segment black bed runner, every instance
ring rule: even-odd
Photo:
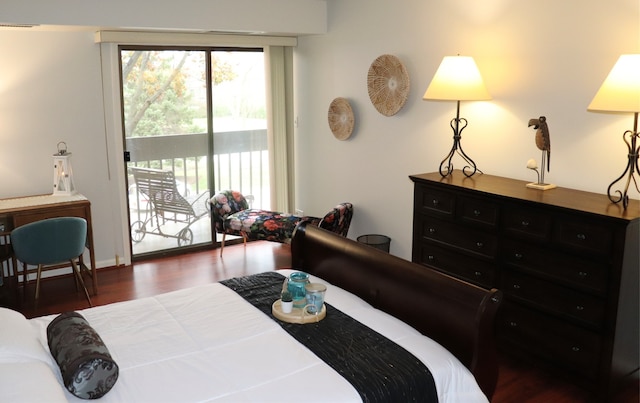
[[[289,333],[340,374],[355,387],[364,402],[438,402],[434,380],[428,368],[412,354],[397,344],[328,304],[326,317],[321,322],[302,325],[283,322],[273,316],[271,310],[272,303],[279,297],[284,277],[275,271],[221,281],[223,285],[227,286],[277,322]]]

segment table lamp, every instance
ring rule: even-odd
[[[622,174],[609,185],[607,192],[609,199],[614,203],[622,203],[625,210],[629,204],[628,189],[632,181],[639,192],[638,183],[634,173],[639,170],[638,165],[639,147],[637,143],[639,134],[638,129],[638,115],[640,111],[640,54],[621,55],[589,105],[588,111],[627,113],[634,113],[634,125],[632,130],[625,131],[622,137],[628,148],[628,160],[626,168]],[[627,175],[624,190],[616,190],[612,196],[612,187]]]
[[[460,101],[466,101],[487,100],[491,99],[473,57],[459,56],[444,57],[423,97],[424,100],[457,101],[457,113],[455,118],[451,120],[450,125],[454,132],[453,145],[450,151],[440,164],[439,173],[444,177],[450,175],[453,170],[452,159],[456,152],[462,157],[467,164],[462,170],[466,177],[470,177],[478,171],[482,173],[471,158],[463,150],[461,144],[461,133],[468,123],[465,118],[460,118]]]

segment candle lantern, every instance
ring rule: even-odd
[[[77,193],[74,182],[71,164],[71,156],[72,154],[67,151],[66,143],[62,142],[57,144],[58,152],[53,155],[53,167],[54,165],[53,174],[53,195],[64,196],[72,195]]]

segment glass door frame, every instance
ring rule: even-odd
[[[120,87],[123,147],[127,151],[127,143],[124,114],[125,105],[123,92],[122,61],[122,51],[137,50],[161,51],[165,50],[178,51],[204,51],[205,74],[206,82],[205,88],[206,94],[206,133],[196,134],[198,136],[206,136],[206,165],[208,189],[216,189],[214,157],[215,153],[214,134],[214,108],[212,100],[214,95],[212,54],[218,51],[235,51],[264,53],[264,49],[260,47],[226,47],[214,46],[210,47],[176,46],[165,46],[119,45],[118,54],[120,74]],[[211,236],[210,241],[194,245],[163,249],[146,253],[145,252],[133,254],[133,243],[130,239],[132,261],[163,255],[182,253],[202,249],[209,249],[220,245],[213,223],[210,219],[210,228]],[[132,184],[129,174],[125,174],[127,193]],[[128,208],[129,226],[132,222],[131,217],[130,201],[126,201]],[[127,165],[129,152],[125,151],[125,173],[128,173]]]

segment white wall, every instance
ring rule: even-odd
[[[113,124],[112,103],[109,97],[103,98],[100,44],[94,43],[94,29],[87,26],[166,29],[191,32],[211,29],[243,32],[266,31],[270,33],[305,34],[326,32],[326,0],[221,0],[208,2],[190,1],[137,0],[133,10],[129,1],[114,0],[100,5],[82,0],[45,0],[21,1],[3,0],[0,9],[0,23],[45,24],[35,28],[12,29],[0,28],[0,178],[0,198],[52,193],[52,157],[59,141],[65,141],[71,153],[76,186],[91,202],[97,265],[103,267],[114,265],[118,255],[125,264],[129,248],[128,239],[122,239],[129,231],[122,223],[125,212],[117,199],[124,191],[123,169],[118,164],[120,157],[109,152],[120,139],[121,134],[111,130]]]
[[[262,0],[206,2],[215,9],[216,19],[201,19],[202,9],[195,0],[185,3],[141,0],[135,4],[157,5],[152,13],[139,13],[134,21],[95,19],[102,15],[116,18],[125,1],[105,2],[99,12],[85,8],[85,0],[4,0],[0,9],[0,22],[82,25],[103,24],[149,26],[182,29],[193,19],[204,27],[204,21],[233,20],[232,28],[243,31],[258,30],[256,19],[270,20],[268,30],[312,34],[324,31],[328,19],[328,33],[301,37],[295,51],[297,135],[297,207],[318,216],[340,201],[354,202],[356,210],[349,237],[380,232],[393,238],[391,253],[410,258],[413,190],[407,175],[435,170],[452,143],[449,122],[456,110],[453,103],[421,101],[422,95],[443,56],[457,53],[474,56],[494,99],[488,102],[462,103],[462,115],[471,122],[463,134],[463,147],[486,173],[531,180],[535,179],[524,166],[528,158],[541,156],[533,143],[534,131],[525,125],[530,117],[548,116],[552,140],[552,168],[546,179],[557,184],[601,193],[623,171],[627,153],[620,136],[632,125],[631,117],[586,112],[586,107],[620,53],[640,52],[640,6],[636,0],[581,0],[522,2],[487,0],[480,7],[463,0],[436,1],[330,0],[271,0],[265,13]],[[113,265],[115,257],[124,253],[120,215],[112,199],[121,186],[105,145],[116,140],[106,137],[100,51],[91,31],[0,30],[0,198],[51,192],[52,156],[59,141],[66,141],[73,158],[77,188],[92,201],[98,267]],[[404,108],[394,117],[383,117],[373,108],[367,96],[366,73],[373,59],[386,52],[398,56],[408,69],[413,89]],[[356,114],[356,133],[346,142],[337,141],[327,126],[327,109],[332,99],[339,96],[350,98]],[[181,4],[180,18],[172,19],[171,4]]]
[[[582,0],[521,2],[501,0],[474,2],[462,0],[437,1],[413,0],[342,0],[329,2],[329,31],[326,35],[301,37],[295,53],[297,130],[297,207],[311,214],[318,213],[338,202],[349,201],[355,204],[354,220],[349,235],[352,239],[367,233],[381,233],[392,237],[391,253],[410,259],[411,250],[413,187],[408,175],[435,171],[453,143],[449,120],[455,116],[455,102],[422,101],[422,97],[443,56],[457,54],[474,56],[493,101],[461,103],[461,115],[470,121],[462,136],[463,148],[485,173],[535,182],[535,174],[526,168],[527,159],[534,158],[540,163],[541,152],[534,145],[534,129],[526,127],[530,118],[546,115],[551,135],[551,171],[544,180],[562,186],[605,194],[609,183],[622,174],[627,161],[627,151],[621,133],[632,128],[633,116],[586,112],[586,108],[620,54],[640,52],[640,3],[636,0]],[[376,112],[367,95],[366,75],[371,62],[381,54],[393,54],[403,61],[411,80],[410,98],[397,115],[388,118]],[[356,127],[351,139],[341,142],[334,138],[327,124],[327,112],[330,102],[337,97],[349,98],[356,117]],[[455,156],[454,167],[462,168],[462,160]],[[639,198],[634,188],[630,197]]]
[[[93,32],[27,32],[0,31],[0,169],[0,198],[42,194],[50,194],[53,190],[53,155],[57,150],[58,142],[65,141],[70,152],[76,187],[91,201],[95,244],[97,248],[96,259],[104,265],[112,264],[116,254],[123,255],[122,247],[116,245],[113,213],[109,198],[111,193],[106,151],[99,46],[93,43]]]
[[[178,1],[162,0],[118,0],[100,1],[74,0],[2,0],[0,11],[0,23],[27,24],[40,24],[70,26],[95,26],[105,28],[188,31],[197,32],[216,31],[293,34],[326,33],[326,0],[182,0]]]

